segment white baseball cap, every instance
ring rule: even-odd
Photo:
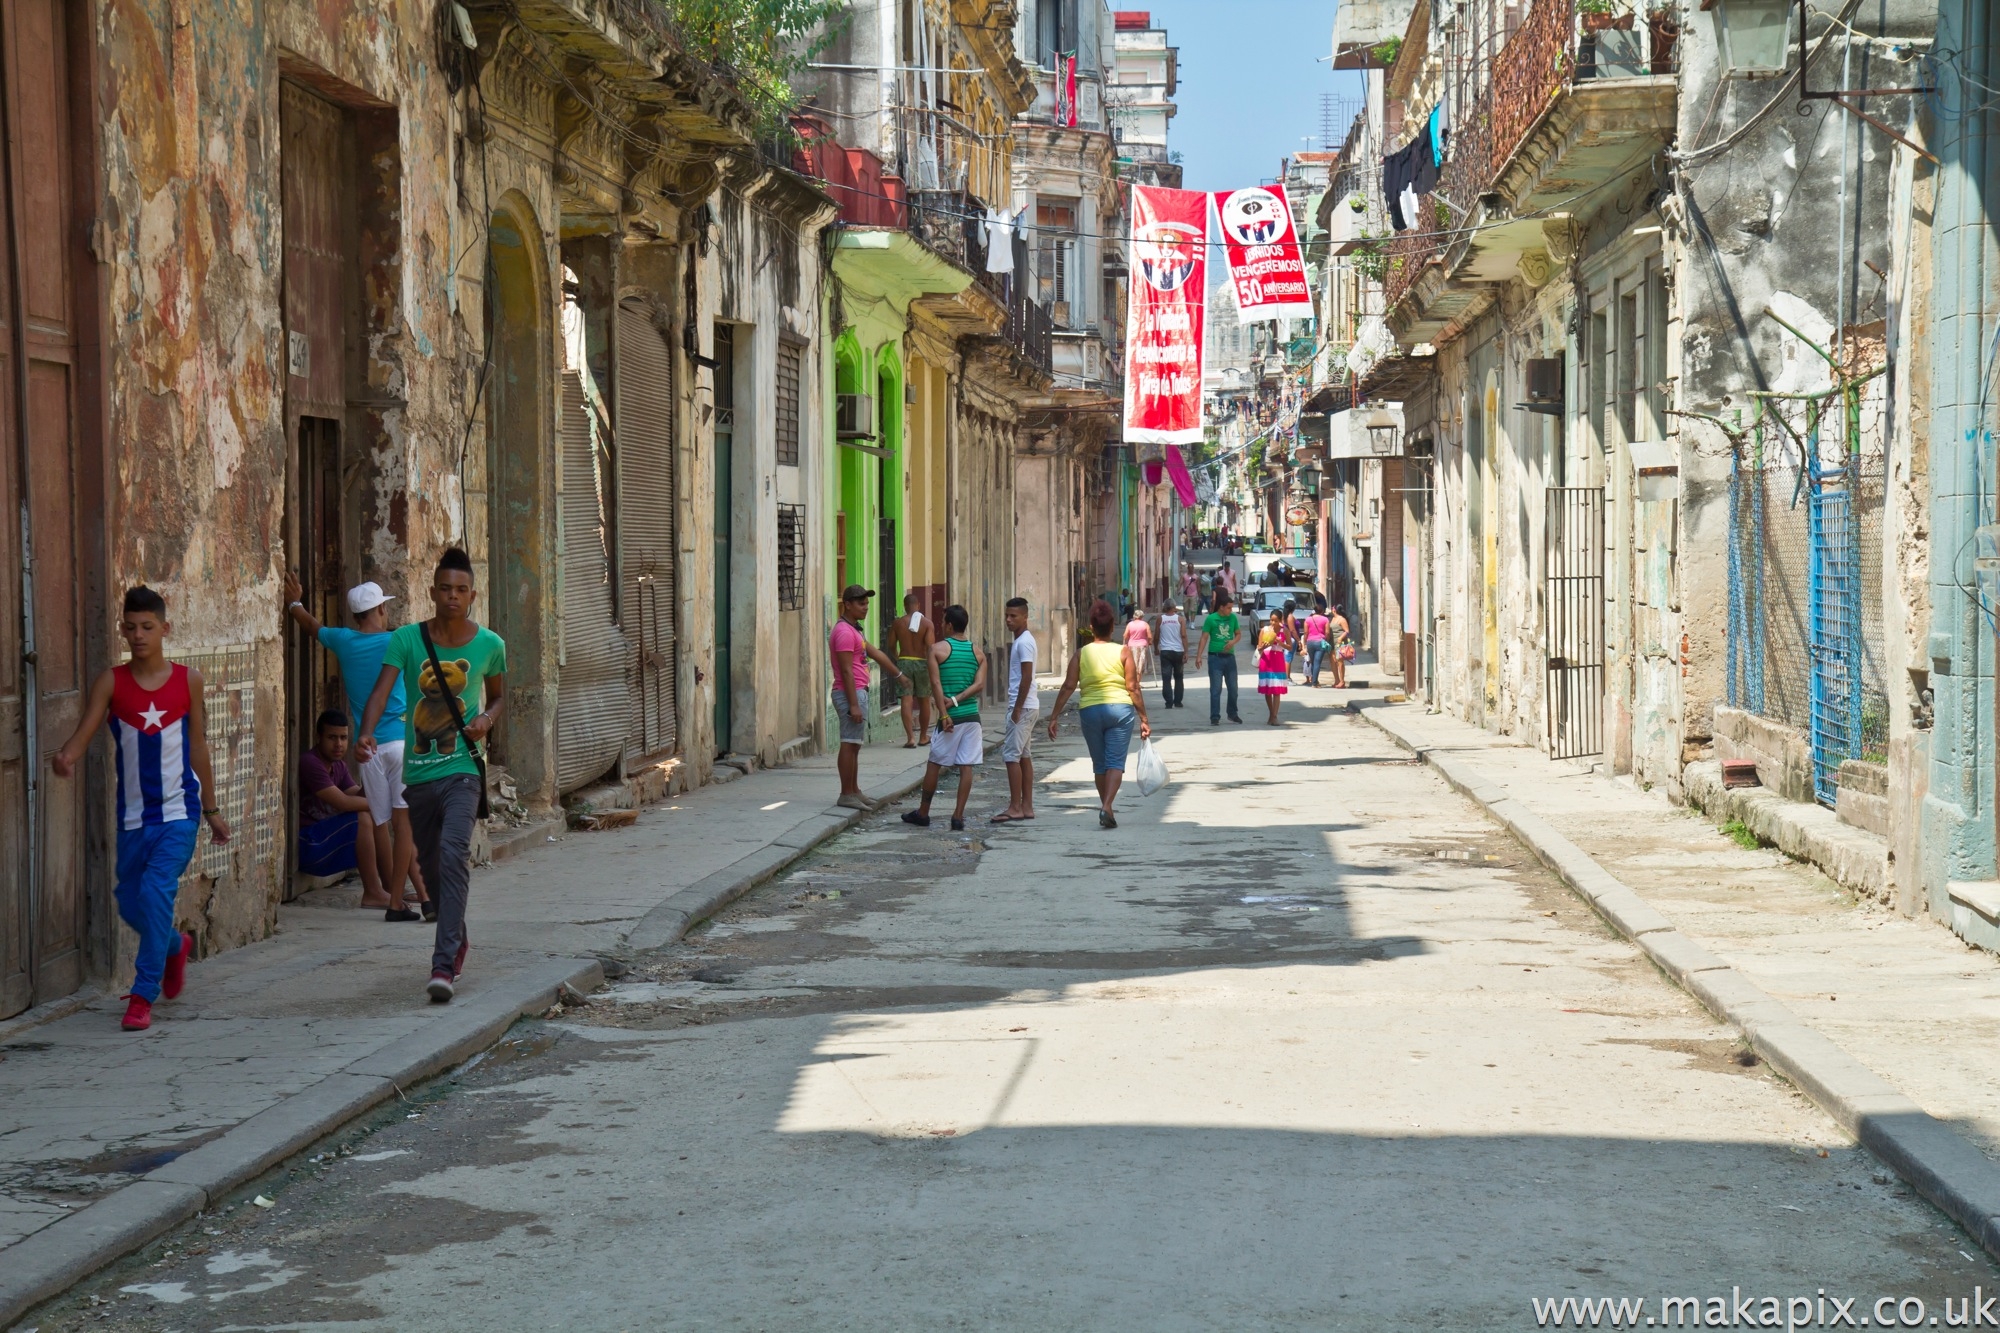
[[[385,593],[377,583],[370,581],[355,586],[347,593],[347,601],[351,613],[358,616],[374,609],[394,599]]]

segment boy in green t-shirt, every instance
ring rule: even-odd
[[[1241,634],[1240,621],[1233,608],[1233,598],[1225,591],[1217,591],[1214,601],[1214,608],[1203,621],[1202,628],[1209,673],[1211,726],[1220,725],[1226,682],[1227,716],[1231,722],[1240,724],[1242,720],[1238,711],[1238,681],[1235,648]]]
[[[439,909],[428,995],[437,1004],[451,1000],[468,951],[465,923],[469,894],[470,844],[483,786],[483,763],[473,747],[484,740],[498,720],[505,702],[506,646],[500,636],[468,618],[475,594],[470,556],[455,546],[441,556],[430,589],[437,615],[428,621],[395,629],[364,717],[357,749],[365,762],[376,748],[374,733],[399,678],[408,707],[403,771],[410,822],[424,878]],[[439,664],[433,667],[426,632]]]

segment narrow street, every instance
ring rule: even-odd
[[[1978,1248],[1675,988],[1484,816],[1326,692],[1293,691],[1287,728],[1207,726],[1205,688],[1161,727],[1174,782],[1156,798],[1121,802],[1121,829],[1100,832],[1074,721],[1046,755],[1037,822],[958,834],[905,827],[892,807],[829,844],[674,948],[642,957],[588,1002],[518,1025],[505,1043],[93,1279],[41,1314],[41,1333],[73,1329],[1504,1329],[1537,1327],[1532,1300],[1569,1296],[1810,1296],[1944,1298],[2000,1283]],[[982,771],[975,812],[1005,800],[996,761]]]

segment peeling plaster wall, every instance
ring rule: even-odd
[[[1685,152],[1743,133],[1732,147],[1692,164],[1664,205],[1679,330],[1669,343],[1675,408],[1748,425],[1754,411],[1753,391],[1815,391],[1831,383],[1825,362],[1770,317],[1773,312],[1827,345],[1846,332],[1857,363],[1879,362],[1890,308],[1888,281],[1896,260],[1890,202],[1899,151],[1894,141],[1828,102],[1787,99],[1780,111],[1744,128],[1773,91],[1768,80],[1724,78],[1719,65],[1715,15],[1700,14],[1682,32],[1680,139]],[[1680,645],[1660,644],[1661,656],[1678,655],[1684,700],[1677,725],[1682,760],[1702,757],[1712,738],[1714,708],[1727,703],[1731,444],[1713,422],[1680,416],[1678,514],[1673,535],[1685,636]],[[1922,488],[1921,382],[1909,386],[1892,425],[1883,415],[1885,380],[1870,383],[1862,412],[1862,457],[1892,460],[1884,514],[1884,553],[1879,616],[1864,608],[1868,631],[1881,637],[1881,674],[1889,696],[1891,763],[1907,776],[1917,742],[1909,726],[1920,705],[1908,668],[1923,663],[1928,618],[1918,555],[1928,523]],[[1834,40],[1812,71],[1814,88],[1907,85],[1915,68],[1865,44]],[[1932,36],[1937,10],[1934,0],[1891,0],[1855,18],[1870,31],[1917,39]],[[1868,113],[1900,128],[1912,123],[1909,98],[1869,98]],[[1919,784],[1902,780],[1890,789],[1905,794]]]
[[[445,90],[429,66],[428,7],[409,0],[314,5],[223,0],[109,0],[94,9],[101,56],[103,195],[98,236],[107,258],[114,586],[146,581],[168,596],[174,628],[172,653],[206,669],[214,711],[221,691],[234,687],[217,781],[242,834],[227,851],[201,855],[180,911],[208,951],[268,934],[289,872],[282,837],[256,836],[274,813],[281,829],[287,778],[281,572],[298,557],[283,548],[289,446],[285,429],[280,59],[313,67],[354,98],[397,108],[401,143],[363,144],[362,171],[393,177],[401,226],[397,253],[363,253],[364,321],[380,331],[363,350],[367,405],[347,425],[371,433],[374,505],[365,519],[364,576],[405,592],[408,570],[452,535],[456,492],[444,465],[458,417],[448,356],[455,343],[447,282],[452,226]],[[399,501],[414,477],[415,513]]]

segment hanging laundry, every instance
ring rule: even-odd
[[[995,274],[1010,274],[1014,272],[1014,239],[1017,220],[1025,210],[999,211],[987,209],[984,220],[986,247],[986,271]]]
[[[1436,187],[1441,174],[1433,149],[1433,137],[1427,125],[1408,145],[1383,159],[1383,190],[1388,201],[1392,228],[1396,231],[1408,230],[1419,222],[1419,211],[1416,204],[1417,197],[1431,193]]]

